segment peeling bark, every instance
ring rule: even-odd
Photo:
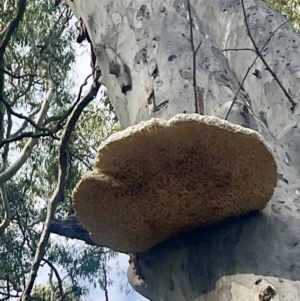
[[[260,57],[256,60],[246,79],[229,116],[229,121],[251,128],[262,134],[274,151],[278,165],[279,180],[275,193],[265,210],[258,214],[245,217],[213,227],[197,230],[162,244],[146,254],[139,254],[137,263],[143,276],[142,281],[138,281],[138,276],[130,264],[128,278],[135,289],[151,300],[202,300],[211,301],[246,300],[298,300],[300,296],[300,178],[299,174],[300,162],[299,156],[300,140],[298,122],[300,111],[298,103],[293,109],[286,94],[274,78],[275,73],[288,93],[289,97],[297,102],[300,88],[300,38],[289,23],[276,32],[261,55],[273,72],[267,69]],[[179,113],[193,113],[195,109],[193,85],[193,55],[191,46],[187,5],[185,0],[144,1],[140,0],[65,0],[78,18],[82,20],[90,38],[97,60],[97,66],[103,71],[101,79],[107,88],[121,125],[125,127],[153,117],[168,119]],[[204,114],[225,118],[245,73],[257,55],[247,33],[241,2],[237,0],[190,0],[195,45],[202,41],[196,60],[197,91],[201,91]],[[271,9],[261,0],[244,0],[249,28],[257,47],[261,49],[272,33],[286,21],[284,17]]]

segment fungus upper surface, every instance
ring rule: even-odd
[[[197,114],[180,114],[169,120],[153,119],[128,128],[109,137],[100,147],[93,172],[87,173],[77,185],[73,195],[73,201],[78,219],[91,234],[91,238],[98,244],[120,252],[131,253],[147,251],[159,243],[184,231],[195,227],[213,224],[230,217],[239,216],[254,210],[260,210],[264,208],[271,197],[277,182],[277,169],[273,153],[257,132],[230,123],[215,117],[202,116]]]

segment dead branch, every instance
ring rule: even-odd
[[[258,56],[264,64],[266,68],[271,74],[274,79],[278,84],[281,89],[291,104],[293,106],[290,108],[293,113],[294,111],[294,109],[297,104],[293,99],[291,96],[284,87],[278,78],[275,72],[271,69],[269,65],[266,61],[260,50],[258,48],[250,31],[246,13],[244,2],[244,0],[241,0],[242,7],[245,21],[246,26],[249,37],[255,49]]]
[[[223,50],[222,51],[222,52],[233,51],[249,51],[257,53],[256,52],[254,49],[250,48],[227,48]]]
[[[238,90],[237,90],[231,105],[229,109],[225,118],[225,120],[227,120],[232,109],[237,99],[239,93],[250,71],[254,65],[259,56],[258,53],[250,66],[247,70],[244,76],[242,81],[239,86]],[[271,40],[272,38],[279,29],[290,21],[291,20],[287,20],[275,29],[271,34],[263,46],[260,51],[260,53],[263,52],[263,51]],[[252,50],[253,52],[253,49]]]
[[[193,55],[193,85],[194,89],[195,105],[195,113],[199,113],[199,107],[197,86],[196,63],[196,59],[197,53],[202,43],[202,41],[201,40],[197,47],[196,50],[194,44],[193,29],[193,25],[191,13],[190,0],[187,0],[187,8],[189,16],[190,34],[191,44]],[[203,109],[201,110],[200,108],[200,114],[202,115],[204,114]]]

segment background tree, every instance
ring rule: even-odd
[[[88,103],[97,95],[98,85],[90,94],[88,102],[82,94],[86,83],[77,90],[78,96],[70,91],[74,86],[72,75],[75,58],[74,42],[77,32],[72,20],[72,13],[67,7],[56,7],[49,1],[1,1],[0,6],[0,134],[1,158],[0,178],[1,188],[0,217],[0,300],[20,298],[26,284],[26,280],[43,230],[49,204],[57,183],[60,168],[57,158],[60,140],[70,116],[74,116],[74,107],[81,104],[74,129],[65,140],[64,151],[66,155],[65,166],[65,174],[61,181],[64,187],[60,189],[61,198],[53,210],[53,220],[58,220],[69,215],[72,210],[70,196],[72,190],[83,172],[90,168],[93,156],[100,142],[114,130],[116,122],[106,103],[103,89],[98,95],[97,100],[93,103]],[[103,278],[103,264],[115,254],[102,248],[71,242],[48,236],[45,240],[45,248],[40,264],[50,268],[52,285],[48,286],[46,290],[47,299],[50,293],[53,300],[67,299],[78,300],[89,292],[86,283],[99,286]],[[37,289],[34,288],[32,298],[37,299]],[[90,155],[85,155],[88,147]]]
[[[269,4],[278,11],[282,13],[285,16],[291,21],[295,29],[299,32],[300,26],[300,17],[299,13],[300,1],[298,0],[286,0],[288,1],[280,0],[268,0],[267,3]]]

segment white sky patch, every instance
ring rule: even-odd
[[[109,301],[142,301],[147,300],[137,293],[133,291],[127,280],[127,272],[129,256],[124,254],[119,254],[116,258],[112,258],[106,262],[109,268],[107,278],[113,282],[108,288]],[[90,292],[88,296],[83,299],[89,301],[105,301],[104,291],[99,288],[98,284],[96,288],[92,285],[88,285],[88,281],[83,281],[79,284],[88,286]],[[49,266],[45,265],[39,269],[36,285],[42,285],[49,284],[49,273],[50,271]],[[51,239],[60,241],[63,243],[64,238],[54,235]],[[62,270],[58,269],[62,280],[66,275]],[[69,245],[77,244],[78,240],[69,240]],[[130,294],[125,292],[126,285],[131,290]],[[55,276],[53,281],[56,281]],[[120,290],[122,286],[123,290]],[[94,280],[97,282],[97,279]]]

